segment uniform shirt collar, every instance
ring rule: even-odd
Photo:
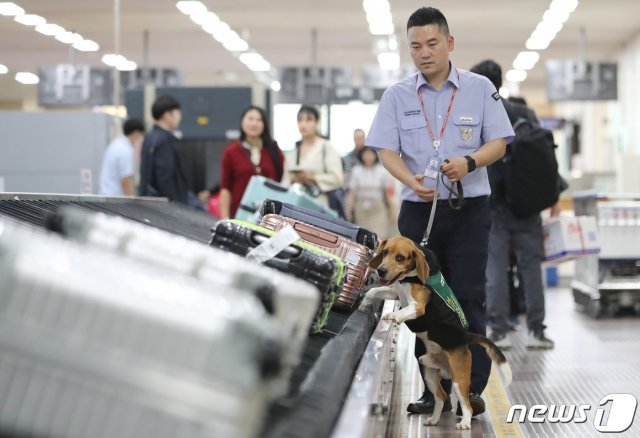
[[[457,88],[459,88],[459,82],[458,77],[457,70],[454,64],[450,60],[449,62],[450,68],[450,72],[446,82],[449,82]],[[428,84],[424,76],[419,72],[417,74],[416,88],[416,92],[424,85],[428,85]]]

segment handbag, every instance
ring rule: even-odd
[[[343,187],[339,187],[335,189],[323,192],[317,184],[304,184],[305,189],[310,196],[317,197],[323,194],[327,196],[328,206],[336,212],[341,219],[346,219],[346,193]],[[325,140],[322,145],[322,157],[324,169],[324,173],[328,173],[326,161],[326,155],[327,143]],[[300,152],[298,147],[296,159],[296,164],[299,164],[300,160]]]

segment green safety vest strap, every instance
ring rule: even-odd
[[[468,329],[468,322],[463,310],[454,294],[452,290],[446,282],[441,272],[430,276],[429,276],[426,283],[442,298],[444,302],[450,309],[456,313],[465,329]]]

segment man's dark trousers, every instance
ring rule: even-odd
[[[462,209],[454,210],[445,199],[438,201],[434,222],[427,246],[436,254],[442,267],[442,273],[458,299],[468,321],[470,332],[486,336],[485,287],[486,281],[485,272],[487,261],[489,232],[491,227],[491,215],[488,197],[466,198]],[[398,227],[401,235],[409,238],[415,242],[420,243],[426,230],[432,202],[419,202],[403,201],[398,220]],[[483,348],[473,344],[470,348],[472,355],[471,393],[482,394],[490,375],[491,362]],[[415,354],[417,358],[426,353],[426,349],[423,343],[416,338]],[[451,386],[450,381],[443,381],[443,387],[449,394]]]

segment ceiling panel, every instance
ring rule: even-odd
[[[373,47],[374,39],[369,33],[362,5],[359,0],[279,0],[261,1],[239,0],[203,0],[207,7],[239,33],[274,66],[307,65],[311,63],[311,29],[317,29],[318,41],[317,59],[319,64],[350,67],[358,81],[362,65],[376,63]],[[150,37],[149,61],[152,66],[181,68],[186,83],[192,85],[238,85],[254,81],[254,75],[219,44],[178,11],[173,0],[121,0],[122,17],[121,50],[124,55],[142,65],[143,59],[143,32],[148,29]],[[480,60],[492,58],[508,68],[549,5],[549,0],[514,1],[510,0],[460,0],[453,2],[446,0],[433,0],[430,5],[441,8],[447,17],[457,45],[452,58],[459,67],[468,68]],[[538,63],[522,86],[523,93],[542,87],[544,83],[544,59],[577,57],[580,28],[586,28],[589,59],[610,60],[622,46],[640,32],[640,0],[618,0],[607,2],[596,0],[581,0],[579,6]],[[106,0],[14,0],[23,8],[99,43],[102,49],[97,53],[74,53],[75,62],[99,66],[102,54],[113,51],[113,2]],[[69,62],[69,47],[0,15],[0,63],[7,65],[12,71],[23,70],[36,71],[38,67]],[[401,46],[402,63],[410,63],[404,39],[404,29],[408,15],[421,4],[407,0],[389,0]],[[26,88],[6,76],[0,78],[0,100],[14,100],[22,94],[33,95],[32,91],[20,91]]]

